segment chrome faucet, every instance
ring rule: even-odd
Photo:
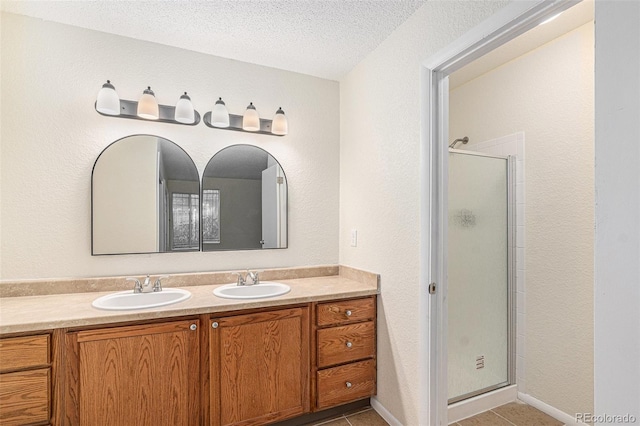
[[[161,280],[169,277],[167,275],[159,276],[155,281],[154,285],[151,286],[150,276],[147,274],[143,282],[138,279],[134,277],[127,277],[126,280],[135,282],[133,292],[136,293],[141,293],[158,292],[162,291],[162,285]]]
[[[251,271],[247,270],[247,272],[245,276],[242,275],[242,273],[235,273],[237,276],[237,286],[247,286],[259,284],[259,271]]]

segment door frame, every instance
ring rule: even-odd
[[[448,162],[449,88],[448,75],[538,25],[546,19],[577,4],[581,0],[528,0],[524,1],[514,1],[437,53],[425,60],[421,67],[420,197],[420,287],[425,290],[420,292],[420,359],[425,361],[421,363],[420,380],[420,424],[436,426],[447,425],[447,302],[447,214]],[[430,283],[435,283],[436,289],[434,294],[429,293]]]

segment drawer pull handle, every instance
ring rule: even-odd
[[[353,346],[352,342],[348,341],[347,340],[346,345],[347,348],[351,348]]]
[[[345,313],[346,316],[349,317],[352,315],[352,311],[351,310],[347,310]]]
[[[346,388],[350,388],[352,387],[352,383],[348,381],[345,383]]]
[[[213,322],[212,324],[212,328],[218,328],[219,325],[218,322]]]
[[[190,328],[191,331],[195,331],[197,329],[197,325],[195,324],[191,324],[189,328]]]

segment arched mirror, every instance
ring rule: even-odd
[[[134,135],[115,141],[102,152],[94,165],[92,177],[92,255],[199,251],[199,207],[200,183],[198,171],[193,161],[187,153],[175,143],[157,136],[147,135]]]
[[[263,149],[249,145],[233,145],[222,150],[212,157],[204,171],[202,186],[202,251],[287,248],[287,182],[283,169],[275,158]]]

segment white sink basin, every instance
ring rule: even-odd
[[[291,287],[285,284],[276,282],[263,281],[255,285],[249,285],[239,286],[234,283],[215,288],[213,292],[217,297],[232,299],[256,299],[273,297],[282,295],[288,293]]]
[[[92,302],[92,306],[99,309],[108,310],[131,310],[148,308],[152,308],[169,305],[181,302],[191,297],[191,293],[187,290],[171,288],[164,288],[161,292],[135,293],[130,290],[109,294],[96,299]]]

